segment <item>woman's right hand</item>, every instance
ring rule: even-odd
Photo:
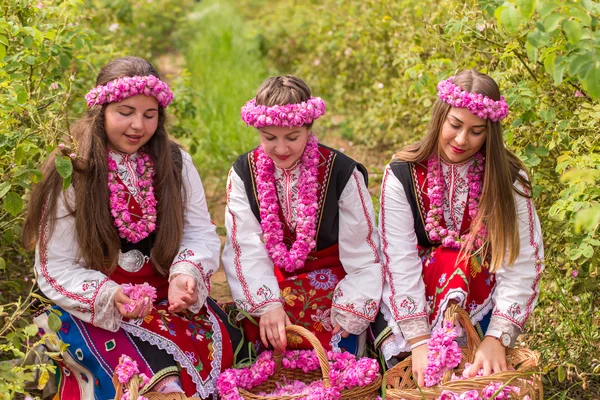
[[[283,352],[287,345],[286,332],[285,327],[292,324],[291,323],[283,307],[277,307],[261,315],[259,324],[260,332],[260,336],[263,344],[268,347],[269,343],[276,349]]]
[[[411,354],[412,356],[412,371],[414,379],[417,381],[419,387],[424,387],[424,372],[427,366],[428,362],[427,356],[428,352],[428,344],[424,344],[413,349]]]
[[[132,312],[127,312],[125,309],[125,305],[133,302],[133,300],[123,292],[123,288],[119,287],[116,292],[114,298],[114,303],[117,308],[123,317],[131,319],[140,318],[144,318],[151,312],[152,308],[152,303],[149,298],[146,303],[142,302],[139,303]]]

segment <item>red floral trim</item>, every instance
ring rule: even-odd
[[[542,262],[539,256],[539,245],[535,240],[534,213],[533,209],[532,198],[526,199],[528,211],[530,244],[535,250],[535,262],[536,276],[531,286],[533,294],[530,297],[526,305],[526,309],[521,322],[501,311],[494,311],[493,316],[501,317],[510,321],[516,325],[522,330],[524,329],[524,325],[532,311],[533,305],[538,295],[539,282],[541,278]],[[527,195],[531,194],[526,188],[523,188],[523,192]]]
[[[376,313],[372,316],[362,313],[349,306],[346,305],[332,304],[332,307],[340,310],[345,311],[362,318],[371,322],[374,322],[377,313]]]
[[[381,203],[380,210],[381,208],[381,229],[382,251],[384,257],[383,270],[384,279],[387,278],[390,285],[391,293],[389,300],[395,320],[401,319],[399,310],[394,300],[396,296],[396,292],[394,287],[392,274],[389,269],[390,259],[388,252],[387,254],[388,243],[386,238],[385,219],[385,191],[387,186],[387,182],[390,172],[390,167],[388,166],[385,171],[382,184],[381,197],[380,201]]]
[[[242,267],[240,259],[241,257],[241,248],[237,240],[237,225],[235,215],[227,205],[227,209],[232,219],[232,231],[231,235],[232,245],[235,253],[234,262],[236,270],[236,275],[241,286],[248,303],[253,307],[256,307],[249,288],[242,271]],[[232,184],[231,175],[232,171],[230,171],[229,182],[227,187],[226,196],[226,200],[228,206],[229,200],[231,193],[232,188]]]
[[[373,231],[373,224],[370,216],[367,210],[365,203],[364,197],[362,193],[360,184],[359,179],[355,171],[353,174],[357,187],[362,207],[364,216],[368,223],[368,227],[367,242],[372,249],[373,253],[375,256],[375,263],[380,263],[381,262],[377,248],[374,242],[372,237]]]
[[[92,297],[91,310],[91,318],[90,322],[93,326],[94,323],[95,317],[95,311],[94,313],[95,307],[95,302],[96,298],[104,284],[111,280],[108,277],[102,281],[98,286]]]
[[[67,290],[63,287],[52,277],[50,275],[47,268],[48,256],[47,254],[48,250],[47,246],[48,234],[48,225],[46,219],[46,206],[44,209],[42,216],[42,221],[45,221],[41,228],[42,233],[40,243],[40,263],[42,275],[54,290],[66,297],[80,302],[89,306],[90,310],[86,310],[86,312],[91,312],[93,316],[94,304],[93,302],[98,290],[95,291],[94,297],[90,299],[83,296]]]

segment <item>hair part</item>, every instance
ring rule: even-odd
[[[488,235],[481,250],[484,254],[491,250],[490,272],[495,272],[504,265],[513,265],[520,251],[520,245],[515,194],[530,198],[530,194],[520,192],[513,184],[518,181],[530,193],[532,185],[527,178],[521,175],[520,171],[528,172],[523,162],[506,147],[503,140],[501,123],[487,119],[487,137],[484,146],[486,159],[482,193],[479,205],[479,210],[471,225],[471,232],[478,232],[481,226],[487,227]],[[424,138],[417,142],[406,146],[393,156],[393,160],[406,161],[414,163],[425,163],[434,154],[440,154],[439,142],[442,128],[452,107],[438,98],[434,106],[428,131]],[[491,77],[476,70],[466,70],[457,74],[453,80],[454,84],[471,93],[478,93],[497,101],[501,98],[499,86]],[[461,250],[461,259],[471,255],[466,253],[465,248],[472,246],[474,237],[470,237]]]
[[[311,97],[311,91],[307,84],[300,78],[292,75],[287,75],[283,76],[273,76],[264,81],[258,90],[256,97],[256,105],[263,105],[269,107],[277,105],[295,104],[308,101]],[[310,129],[312,128],[312,123],[304,125]]]
[[[110,275],[117,264],[121,243],[110,212],[109,198],[107,150],[108,140],[105,129],[105,105],[92,106],[72,129],[71,136],[74,143],[62,151],[58,149],[52,153],[42,167],[44,178],[33,190],[29,199],[27,216],[23,227],[22,238],[23,245],[28,249],[33,249],[39,240],[40,228],[46,226],[53,232],[58,198],[63,195],[69,211],[75,219],[75,227],[81,258],[89,267]],[[183,185],[181,156],[179,146],[170,140],[165,127],[166,117],[164,108],[159,105],[157,130],[144,147],[154,162],[155,175],[153,184],[158,206],[154,245],[151,256],[157,270],[165,277],[173,260],[177,255],[182,240],[184,207],[182,196]],[[96,84],[101,86],[116,78],[153,75],[161,79],[153,66],[146,60],[135,57],[125,57],[113,60],[104,66],[99,73]],[[75,198],[70,201],[67,192],[61,193],[62,179],[54,166],[55,157],[65,155],[76,143],[77,157],[73,162],[72,192]]]

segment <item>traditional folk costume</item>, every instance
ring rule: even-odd
[[[542,271],[543,247],[540,223],[531,199],[514,193],[520,241],[520,252],[513,265],[504,265],[494,273],[489,272],[489,255],[478,253],[465,259],[458,258],[460,246],[454,239],[470,233],[471,223],[476,214],[482,186],[485,157],[479,152],[472,159],[459,164],[450,164],[434,156],[424,164],[394,161],[386,167],[381,188],[380,231],[385,279],[381,311],[373,330],[373,339],[387,361],[400,353],[412,351],[407,340],[429,334],[430,330],[439,327],[443,321],[443,314],[450,301],[455,301],[470,313],[473,324],[479,328],[479,333],[502,338],[503,344],[513,345],[538,299],[540,275]],[[530,194],[520,182],[514,182],[515,188],[526,195]],[[432,210],[432,195],[438,207],[438,217]]]
[[[109,399],[116,395],[111,379],[121,355],[126,354],[136,361],[141,372],[152,378],[147,390],[161,379],[171,375],[181,375],[182,386],[187,395],[207,398],[214,392],[217,375],[233,363],[231,338],[237,334],[223,322],[228,320],[221,310],[208,296],[210,288],[210,276],[218,267],[220,242],[208,213],[202,183],[189,154],[182,151],[182,174],[186,194],[183,237],[180,251],[170,267],[168,277],[160,275],[154,267],[150,255],[154,239],[154,232],[136,243],[123,239],[118,266],[110,276],[89,268],[80,261],[73,215],[69,213],[66,202],[75,207],[73,191],[70,187],[65,198],[59,197],[53,232],[48,225],[42,226],[40,241],[37,248],[35,268],[40,291],[55,304],[63,325],[57,333],[58,338],[69,345],[58,364],[58,396],[65,399]],[[140,152],[130,155],[109,151],[109,156],[116,166],[116,182],[124,186],[122,190],[132,222],[139,222],[144,213],[141,206],[145,200],[138,184],[141,177],[138,167]],[[113,301],[116,290],[123,284],[142,284],[146,282],[157,289],[157,300],[151,313],[142,320],[124,320]],[[184,312],[175,314],[168,311],[167,295],[170,278],[176,274],[186,274],[196,278],[198,301]],[[45,311],[34,320],[43,332],[49,332],[48,321],[49,311]]]
[[[317,336],[325,348],[332,349],[332,330],[337,323],[353,336],[362,334],[377,314],[382,286],[382,274],[379,252],[379,242],[370,195],[367,189],[367,172],[363,166],[341,153],[318,143],[311,133],[304,154],[297,164],[288,170],[276,167],[260,147],[239,157],[230,171],[227,184],[227,202],[225,222],[228,233],[222,259],[236,306],[245,314],[258,317],[275,308],[283,306],[292,323],[307,328]],[[245,339],[255,343],[259,342],[259,328],[244,318]],[[288,337],[288,348],[311,348],[310,344],[300,337]],[[307,185],[315,184],[316,191],[311,211],[306,211]],[[268,222],[281,223],[283,245],[269,229]],[[308,227],[308,234],[299,231],[307,229],[303,217],[307,212],[315,217],[313,231]],[[270,206],[264,181],[269,179],[273,186]],[[303,243],[308,243],[304,248],[304,257],[293,258],[301,251]],[[359,347],[344,346],[343,341],[340,347],[357,352]],[[314,163],[313,173],[303,164]],[[270,170],[265,171],[264,163],[270,162]]]

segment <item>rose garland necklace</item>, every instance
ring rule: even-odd
[[[153,163],[150,156],[146,153],[140,150],[136,161],[137,165],[136,171],[140,176],[137,186],[141,200],[139,204],[142,212],[142,215],[138,222],[133,222],[128,207],[125,194],[126,190],[123,184],[119,183],[117,179],[117,163],[108,154],[108,185],[110,192],[109,202],[112,215],[114,219],[114,225],[118,230],[119,236],[127,240],[132,243],[136,243],[149,236],[156,228],[156,207],[157,203],[152,186],[154,175]]]
[[[276,266],[290,272],[303,267],[309,253],[316,246],[316,217],[318,209],[317,199],[318,181],[318,171],[317,167],[319,158],[318,141],[314,135],[310,134],[304,151],[301,158],[300,173],[297,184],[298,190],[297,218],[296,227],[296,239],[289,251],[283,241],[284,237],[283,224],[279,217],[279,208],[274,173],[275,169],[273,160],[266,154],[261,145],[257,150],[257,176],[256,180],[260,210],[261,225],[264,235],[264,239],[268,253]]]
[[[443,246],[455,249],[460,249],[463,243],[468,241],[468,234],[460,236],[457,231],[444,228],[440,225],[443,219],[443,199],[446,186],[443,176],[438,156],[434,155],[428,161],[428,168],[427,177],[429,186],[427,194],[430,201],[430,209],[427,214],[425,229],[428,233],[429,237],[432,241],[441,241]],[[482,192],[482,186],[485,158],[479,151],[474,157],[474,161],[469,167],[467,174],[467,179],[469,190],[468,213],[472,221],[478,213],[478,207]],[[481,248],[484,239],[487,235],[487,230],[483,226],[476,235],[473,241],[475,248]]]

